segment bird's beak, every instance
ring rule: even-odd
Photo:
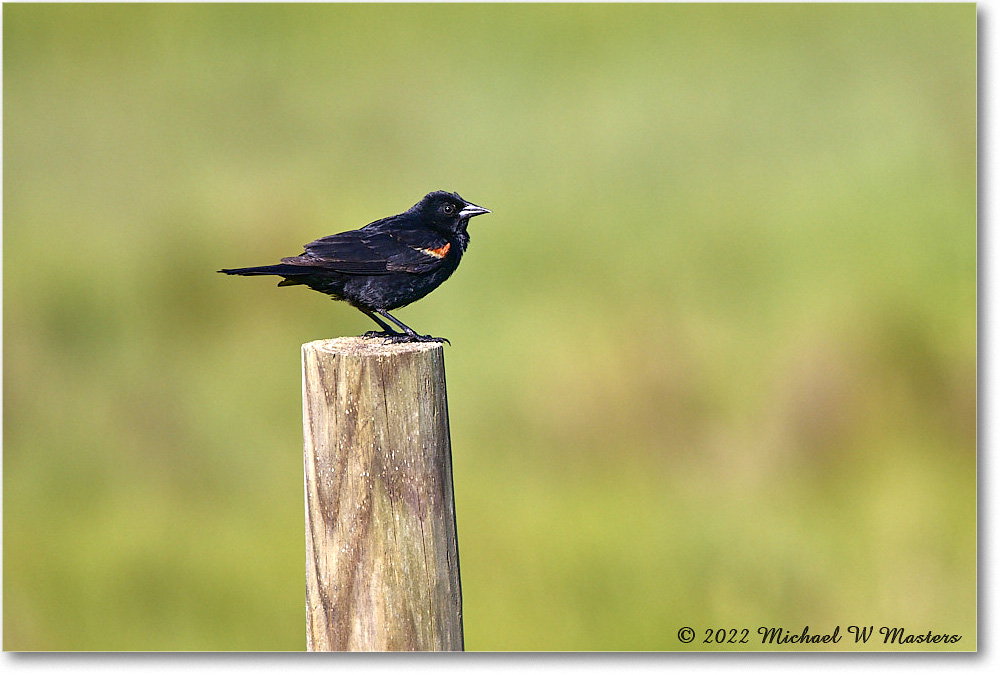
[[[459,216],[463,218],[470,218],[470,217],[482,214],[491,213],[491,211],[482,207],[466,202],[465,207],[459,212]]]

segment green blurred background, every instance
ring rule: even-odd
[[[303,650],[304,570],[299,344],[374,328],[363,314],[307,290],[215,274],[218,268],[273,262],[315,238],[401,211],[432,189],[451,189],[495,212],[472,222],[470,251],[451,282],[398,316],[420,330],[451,338],[446,351],[467,647],[473,650],[707,650],[705,628],[773,625],[816,633],[855,624],[963,634],[958,650],[976,647],[976,6],[975,5],[733,5],[3,6],[3,330],[3,647],[8,650]],[[698,628],[700,638],[686,647],[675,638],[680,626]]]

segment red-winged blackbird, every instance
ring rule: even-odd
[[[327,236],[305,245],[305,252],[299,256],[283,258],[281,264],[234,269],[223,269],[218,272],[234,275],[278,275],[284,277],[279,286],[300,284],[349,303],[374,320],[382,330],[365,332],[364,337],[377,337],[393,342],[426,341],[442,342],[448,340],[418,334],[386,311],[407,305],[427,295],[447,279],[457,267],[469,241],[467,226],[470,218],[491,211],[465,201],[456,193],[437,191],[428,194],[418,203],[403,213],[373,222],[360,229]],[[380,319],[380,315],[403,330],[401,334]]]

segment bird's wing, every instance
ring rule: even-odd
[[[378,275],[402,272],[419,273],[429,271],[439,265],[451,249],[451,245],[446,238],[432,233],[417,230],[373,231],[363,229],[327,236],[307,244],[304,255],[282,259],[284,263],[328,269],[345,274]]]

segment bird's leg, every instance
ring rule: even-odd
[[[420,335],[384,310],[376,309],[375,312],[391,321],[404,331],[405,334],[394,333],[394,335],[386,336],[386,341],[397,342],[444,342],[451,343],[445,338],[440,338],[427,335]],[[382,325],[382,321],[375,320]]]
[[[397,338],[403,338],[407,336],[394,330],[371,311],[359,307],[359,309],[379,325],[382,331],[368,331],[362,336],[365,338],[384,338],[388,339]]]

